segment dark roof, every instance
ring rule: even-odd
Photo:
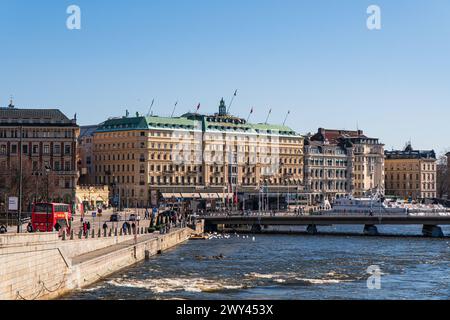
[[[80,133],[79,137],[80,139],[87,136],[93,136],[94,133],[98,127],[98,125],[91,125],[87,126],[80,126]]]
[[[320,141],[324,142],[327,141],[331,144],[337,144],[339,143],[341,139],[350,138],[368,138],[364,135],[362,130],[353,131],[349,130],[345,130],[329,129],[319,128],[317,133],[312,136],[310,140],[313,141]]]
[[[68,118],[58,109],[29,109],[7,108],[0,108],[0,124],[13,125],[21,124],[26,125],[62,125],[76,125],[75,121]]]
[[[404,150],[399,150],[385,151],[386,160],[387,159],[431,159],[435,160],[436,158],[436,154],[434,150],[414,150],[410,144],[408,144],[405,148]]]

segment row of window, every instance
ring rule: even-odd
[[[420,176],[422,176],[422,180],[427,181],[434,181],[435,179],[435,174],[429,173],[425,173]],[[413,177],[415,177],[415,180],[419,180],[420,175],[418,174],[415,174],[415,175],[411,173],[409,174],[404,173],[402,176],[403,178],[403,180],[410,179],[408,180],[413,180]],[[390,177],[391,180],[394,180],[396,177],[396,180],[400,180],[401,175],[399,174],[393,175],[395,174],[389,174],[391,175],[386,175],[386,177]]]
[[[405,170],[419,170],[419,166],[418,164],[414,165],[414,169],[413,169],[413,165],[411,163],[408,167],[408,169],[407,168],[406,164],[402,164],[404,165],[397,165],[396,167],[392,166],[390,166],[390,170],[393,171]],[[434,164],[422,164],[422,170],[427,171],[435,171],[436,169],[436,165]]]
[[[22,144],[22,153],[27,154],[38,155],[51,155],[49,154],[57,155],[61,155],[62,149],[63,147],[64,155],[71,155],[72,149],[71,144],[65,144],[63,145],[58,143],[54,143],[52,153],[51,152],[50,144],[44,144],[41,151],[39,144],[33,144],[30,151],[29,144]],[[18,144],[12,143],[10,146],[9,151],[7,144],[0,144],[0,155],[14,154],[18,154],[18,148],[19,148]]]
[[[68,130],[54,129],[56,130],[41,129],[22,129],[23,133],[23,138],[72,138],[75,136],[73,128],[72,130],[66,129]],[[20,138],[20,129],[0,129],[0,138]]]
[[[386,188],[389,189],[399,189],[401,188],[410,190],[414,189],[419,190],[420,186],[420,184],[416,183],[402,183],[404,184],[397,183],[393,183],[387,182],[386,184]],[[422,186],[422,190],[434,190],[436,189],[436,185],[432,183],[423,183]]]

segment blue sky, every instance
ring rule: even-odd
[[[222,96],[228,102],[235,90],[239,90],[231,112],[246,118],[252,106],[256,109],[250,121],[264,122],[269,108],[274,109],[269,122],[282,123],[287,110],[292,110],[287,124],[301,133],[316,131],[318,127],[354,129],[358,126],[371,136],[379,137],[388,149],[401,148],[410,138],[416,148],[433,148],[439,152],[450,148],[450,4],[449,0],[415,1],[355,0],[337,1],[327,0],[115,0],[44,0],[0,0],[0,104],[5,107],[12,93],[17,107],[58,107],[71,117],[76,111],[80,125],[95,124],[111,116],[125,115],[125,111],[145,113],[155,97],[154,113],[165,116],[170,115],[174,103],[178,100],[178,114],[192,110],[200,102],[202,112],[215,112]],[[366,27],[366,8],[372,4],[380,5],[382,15],[382,31],[369,31]],[[73,3],[81,7],[83,29],[70,31],[66,27],[66,8]]]

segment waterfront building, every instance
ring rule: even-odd
[[[309,187],[312,199],[321,199],[325,197],[332,197],[341,196],[348,193],[358,197],[372,194],[378,190],[383,193],[384,189],[384,145],[379,142],[379,139],[367,137],[362,130],[350,131],[352,130],[340,130],[319,128],[317,133],[313,135],[308,139],[312,144],[307,148],[310,154],[309,166],[305,165],[309,178]],[[322,153],[314,155],[310,153],[319,152],[319,146]],[[322,159],[325,167],[320,166]],[[314,179],[310,176],[314,173]],[[311,189],[311,183],[315,184]],[[329,154],[323,154],[324,151]]]
[[[349,167],[351,162],[348,161],[347,149],[336,141],[331,142],[323,135],[317,135],[314,137],[310,136],[305,139],[304,156],[304,167],[305,193],[307,197],[309,205],[316,205],[322,203],[325,199],[333,202],[336,198],[343,197],[349,194],[352,183],[350,174],[351,170]]]
[[[79,136],[77,140],[77,165],[79,178],[78,183],[80,185],[93,185],[95,182],[95,175],[93,161],[93,134],[98,126],[96,125],[92,125],[88,126],[80,126],[80,132]]]
[[[75,119],[69,119],[58,109],[18,109],[11,102],[7,108],[0,108],[0,186],[1,200],[6,196],[19,196],[19,174],[22,170],[22,186],[24,211],[29,209],[32,201],[49,199],[60,202],[71,203],[74,199],[74,195],[77,177],[76,160],[76,146],[79,129]]]
[[[413,199],[436,198],[436,153],[432,150],[414,150],[409,143],[404,150],[394,150],[385,152],[386,188],[386,194],[396,196],[407,199],[409,198]]]
[[[127,116],[108,120],[98,127],[94,134],[94,160],[95,184],[111,184],[114,200],[122,205],[133,205],[144,206],[156,203],[159,198],[176,199],[204,200],[208,205],[233,201],[246,202],[246,207],[257,208],[260,194],[265,193],[267,200],[276,193],[278,204],[282,194],[285,203],[289,193],[298,194],[303,178],[303,137],[286,126],[266,124],[252,124],[243,119],[227,114],[225,102],[221,100],[218,113],[211,115],[188,113],[178,117],[145,117],[138,114],[134,117]]]

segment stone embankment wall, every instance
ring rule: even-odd
[[[0,300],[11,300],[22,299],[27,300],[56,298],[73,290],[88,286],[107,276],[146,258],[168,249],[187,240],[192,233],[201,233],[204,225],[198,224],[195,231],[189,228],[177,229],[167,234],[152,236],[145,234],[138,235],[138,241],[135,245],[133,235],[122,235],[89,239],[61,240],[56,233],[9,235],[0,235]],[[91,252],[88,257],[84,254]]]

